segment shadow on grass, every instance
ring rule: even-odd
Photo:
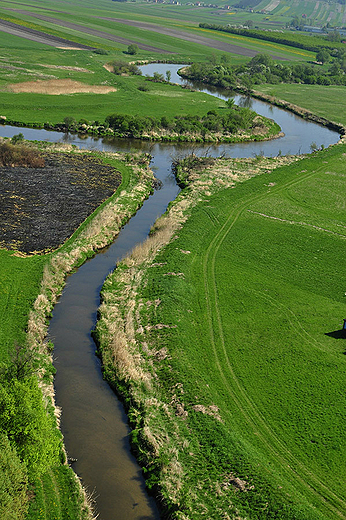
[[[327,336],[332,337],[335,339],[346,339],[346,329],[341,329],[339,330],[327,333],[324,334]]]

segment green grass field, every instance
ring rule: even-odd
[[[145,452],[149,460],[149,486],[159,481],[164,498],[168,494],[172,510],[184,512],[190,519],[221,518],[225,513],[251,519],[334,520],[345,516],[343,465],[344,458],[345,410],[342,376],[345,364],[344,341],[338,338],[344,314],[344,293],[342,285],[346,231],[343,194],[345,189],[345,144],[316,154],[311,157],[254,178],[211,196],[203,195],[186,223],[169,245],[156,255],[137,290],[136,299],[141,318],[136,337],[142,368],[146,366],[150,383],[133,382],[125,393],[133,396],[130,419],[143,407],[140,419],[135,420],[135,443],[141,438],[151,446]],[[123,289],[125,266],[106,283],[105,292],[114,296]],[[107,363],[106,372],[111,381],[115,381],[111,366]]]
[[[136,427],[132,439],[151,432],[151,443],[139,457],[145,464],[154,445],[148,483],[153,488],[165,481],[163,498],[173,515],[188,514],[190,519],[246,517],[250,520],[336,520],[345,517],[343,472],[345,423],[342,378],[345,360],[343,342],[337,335],[344,313],[344,293],[341,285],[345,238],[344,198],[345,145],[328,149],[302,161],[210,196],[204,194],[175,240],[156,257],[138,296],[145,302],[162,301],[139,308],[143,325],[150,328],[136,339],[145,351],[145,342],[155,352],[143,354],[149,369],[157,374],[153,394],[142,394],[150,399],[143,404],[133,403],[130,419]],[[103,68],[104,63],[120,57],[130,60],[123,52],[128,46],[41,21],[28,15],[1,9],[1,15],[35,24],[41,28],[73,40],[109,50],[107,57],[88,52],[56,49],[0,32],[1,115],[27,123],[61,122],[66,116],[100,121],[113,112],[144,115],[204,114],[209,110],[225,106],[223,101],[168,85],[148,83],[149,92],[138,91],[145,78],[113,76]],[[223,53],[188,42],[115,23],[92,19],[91,15],[130,18],[167,25],[253,49],[281,54],[293,61],[312,59],[313,53],[195,28],[199,21],[231,23],[233,13],[218,13],[214,8],[100,1],[97,6],[89,0],[73,4],[75,22],[172,51],[175,61],[204,60]],[[0,362],[7,364],[13,344],[24,342],[28,313],[38,293],[44,266],[49,257],[20,258],[0,249]],[[50,468],[33,482],[36,494],[28,514],[29,520],[76,519],[80,513],[80,502],[70,473],[54,460]],[[345,124],[344,88],[300,85],[264,85],[259,90],[300,105],[317,114]],[[70,79],[93,85],[113,85],[118,91],[106,95],[80,94],[51,96],[40,94],[14,94],[7,91],[7,84],[41,79]],[[50,14],[71,21],[71,5],[60,2],[58,7],[68,12]],[[162,55],[141,50],[135,58],[155,60]],[[42,12],[36,8],[14,1],[7,6]],[[264,14],[255,13],[256,19],[266,24]],[[57,4],[49,1],[44,6],[56,10]],[[271,18],[281,16],[281,3]],[[242,62],[245,58],[232,55],[233,62]],[[79,232],[64,247],[72,247]],[[61,67],[82,67],[86,72]],[[243,10],[236,16],[247,17]]]
[[[346,91],[345,87],[332,85],[328,86],[316,85],[291,84],[269,85],[256,85],[256,90],[290,102],[304,108],[309,110],[315,114],[345,125],[346,123]]]

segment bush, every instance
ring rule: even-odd
[[[45,162],[37,150],[24,145],[15,145],[11,143],[5,142],[0,144],[0,166],[4,167],[13,166],[18,166],[38,168],[45,166]]]
[[[137,44],[131,44],[128,46],[127,53],[127,54],[134,55],[138,53],[139,52],[139,48]]]
[[[43,404],[42,394],[35,375],[21,380],[13,379],[0,385],[0,431],[6,432],[11,445],[15,448],[19,458],[26,465],[29,478],[33,480],[41,475],[53,465],[59,463],[61,450],[61,436],[55,426],[54,415],[47,412]]]
[[[103,55],[107,55],[110,53],[107,50],[100,48],[99,49],[95,49],[93,52],[96,54]]]
[[[113,69],[113,73],[117,75],[127,74],[132,75],[141,75],[142,73],[138,66],[134,64],[130,64],[124,61],[120,60],[115,60],[109,63],[109,64]]]
[[[7,436],[2,432],[0,432],[0,515],[3,520],[24,520],[28,507],[27,484],[27,475],[25,465],[21,463],[15,449],[11,446]]]
[[[20,142],[24,141],[24,137],[23,133],[19,133],[19,134],[14,135],[11,140],[11,143],[14,144],[20,143]]]

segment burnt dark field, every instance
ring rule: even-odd
[[[103,163],[101,159],[95,155],[75,153],[43,152],[44,167],[37,167],[9,166],[0,168],[0,213],[1,247],[18,250],[24,253],[40,252],[55,249],[69,238],[78,227],[102,202],[113,194],[121,182],[121,174],[113,167]]]

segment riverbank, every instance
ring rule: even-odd
[[[325,117],[319,115],[307,109],[292,103],[286,100],[281,99],[273,95],[267,94],[263,92],[251,89],[251,91],[240,86],[233,85],[232,88],[225,88],[224,91],[231,91],[266,102],[289,111],[309,121],[311,121],[326,127],[334,131],[339,132],[341,136],[346,135],[346,125],[338,122],[333,121]],[[184,68],[179,70],[179,75],[183,78],[192,81],[189,75],[185,72]],[[208,82],[204,84],[208,87]],[[264,86],[268,88],[268,84]],[[272,87],[276,88],[276,85]]]
[[[9,120],[0,117],[0,122],[19,128],[23,127],[75,134],[81,137],[87,136],[120,138],[124,139],[133,138],[146,141],[159,142],[233,143],[264,141],[281,137],[284,135],[279,126],[274,121],[254,113],[245,113],[245,109],[236,107],[225,116],[214,110],[209,112],[203,117],[176,116],[171,120],[164,118],[158,119],[153,117],[149,118],[125,116],[121,114],[113,114],[109,117],[117,121],[117,126],[105,124],[97,125],[83,123],[79,124],[75,123],[67,126],[65,122],[56,124],[46,123],[42,124]],[[234,131],[227,129],[234,127]],[[161,125],[164,119],[164,126]]]
[[[300,518],[329,519],[338,517],[341,506],[341,482],[333,468],[339,456],[334,457],[330,443],[325,444],[320,458],[311,445],[310,435],[299,430],[316,407],[316,399],[309,400],[309,384],[324,385],[322,374],[308,363],[312,348],[322,367],[333,359],[341,361],[342,348],[322,331],[336,327],[334,312],[340,312],[342,303],[337,296],[337,267],[343,255],[342,216],[334,200],[338,193],[339,167],[344,160],[344,143],[306,158],[255,159],[243,161],[190,157],[178,166],[179,181],[186,186],[166,214],[157,221],[148,240],[132,252],[108,278],[104,286],[96,335],[102,357],[105,377],[124,398],[132,428],[132,441],[140,464],[144,466],[148,486],[171,518],[217,518],[226,511],[233,515],[252,517],[261,503],[261,518],[270,518],[275,514],[294,519],[299,508]],[[287,207],[285,193],[293,192],[299,201],[319,185],[318,203],[324,205],[329,192],[330,215],[322,217],[308,208]],[[315,250],[321,248],[330,252],[323,260],[329,268],[328,284],[334,300],[327,298],[318,270],[311,261]],[[330,412],[327,419],[329,435],[337,439],[343,426]],[[301,291],[295,284],[297,268],[309,271],[300,281],[304,286]],[[287,362],[275,361],[273,354],[283,348]],[[329,171],[335,171],[338,180],[330,185]],[[293,360],[297,354],[306,360],[297,367]],[[313,309],[323,309],[328,318],[326,322]],[[288,415],[293,418],[286,429],[281,421]],[[337,394],[339,376],[336,371],[332,376]],[[324,486],[325,478],[334,483],[331,490]],[[334,460],[328,471],[322,460]],[[299,373],[305,366],[309,372],[303,379]],[[297,337],[297,328],[310,333]],[[300,397],[294,397],[298,380]],[[284,388],[285,398],[282,402],[280,389]],[[281,322],[292,314],[292,321]],[[260,349],[262,362],[255,354]],[[300,438],[299,448],[293,439]],[[297,349],[289,347],[291,339]]]
[[[27,479],[32,499],[28,502],[28,493],[19,494],[18,488],[14,486],[15,494],[22,497],[22,502],[13,507],[6,494],[7,507],[25,511],[29,508],[28,519],[42,518],[40,511],[44,511],[47,520],[54,516],[60,519],[71,518],[82,519],[91,518],[90,504],[75,475],[67,465],[67,459],[58,428],[60,411],[54,404],[52,345],[46,338],[49,316],[64,286],[67,275],[99,250],[114,240],[121,227],[137,210],[153,189],[153,175],[148,166],[150,158],[149,154],[127,155],[98,153],[105,164],[116,168],[122,175],[121,183],[113,196],[109,198],[88,217],[66,243],[52,254],[24,256],[18,252],[0,250],[1,273],[0,286],[7,286],[11,288],[2,304],[1,312],[7,316],[0,330],[2,341],[1,360],[3,364],[2,372],[16,375],[10,378],[13,386],[7,388],[6,377],[1,378],[2,396],[6,395],[13,400],[20,387],[26,394],[29,401],[19,399],[13,419],[8,407],[11,400],[2,400],[3,410],[0,417],[2,431],[8,435],[13,451],[17,450],[20,464],[24,461],[29,472]],[[25,417],[26,407],[33,408],[31,421],[23,428],[21,417]],[[93,154],[86,152],[80,152],[65,146],[62,158],[69,148],[75,154],[88,160]],[[51,149],[56,158],[57,147],[44,144],[45,154],[49,155],[47,149]],[[8,269],[12,273],[10,285],[7,281]],[[21,346],[13,352],[13,342]],[[13,389],[17,389],[13,397]],[[61,187],[66,193],[67,188]],[[23,476],[23,486],[26,481]]]

